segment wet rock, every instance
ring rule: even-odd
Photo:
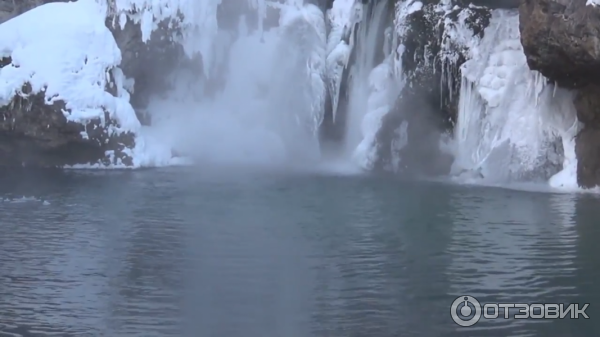
[[[584,127],[579,133],[576,138],[576,143],[575,152],[578,160],[577,175],[578,184],[583,187],[592,187],[600,185],[600,86],[594,84],[590,84],[582,88],[578,89],[574,100],[574,104],[577,111],[577,117],[579,121],[583,123]]]
[[[576,145],[575,150],[578,158],[577,175],[578,184],[583,187],[591,187],[598,186],[600,181],[600,129],[594,128],[584,128],[578,135],[576,139]]]
[[[596,127],[600,126],[600,86],[592,84],[578,90],[574,100],[574,104],[577,111],[578,120],[588,126],[592,127]]]

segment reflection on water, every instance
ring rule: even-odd
[[[0,204],[0,336],[32,336],[52,334],[63,336],[101,335],[112,336],[449,336],[598,336],[600,323],[594,323],[594,303],[600,303],[600,289],[594,284],[600,273],[598,238],[599,199],[589,195],[555,194],[426,183],[409,183],[380,178],[238,173],[221,174],[166,170],[129,172],[21,172],[0,175],[0,197],[12,199],[26,196],[35,198]],[[588,320],[537,321],[527,320],[482,321],[470,328],[460,328],[450,319],[450,304],[457,296],[469,294],[485,302],[591,302]]]

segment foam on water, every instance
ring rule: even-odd
[[[34,202],[36,203],[40,203],[45,206],[52,205],[49,201],[39,198],[31,196],[32,197],[21,196],[23,197],[10,197],[0,198],[0,203],[7,204],[17,204],[30,203]]]

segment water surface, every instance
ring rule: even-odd
[[[0,229],[0,336],[238,336],[251,337],[368,336],[600,336],[600,289],[596,281],[600,275],[600,201],[595,195],[557,194],[423,182],[409,182],[380,177],[265,172],[201,171],[197,169],[157,170],[100,172],[3,172],[0,181]],[[461,328],[450,319],[450,304],[458,296],[467,294],[486,302],[591,303],[588,320],[484,320],[469,328]]]

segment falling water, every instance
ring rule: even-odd
[[[382,51],[380,47],[384,39],[385,29],[384,25],[388,7],[387,1],[376,1],[375,4],[363,4],[363,12],[362,20],[357,31],[355,53],[355,61],[351,67],[348,81],[349,89],[349,99],[347,115],[346,132],[346,136],[344,142],[344,153],[351,155],[363,139],[363,133],[361,129],[361,125],[369,109],[368,102],[371,91],[369,84],[369,77],[374,69],[381,60]]]
[[[308,166],[319,158],[319,150],[316,132],[323,116],[325,89],[323,78],[325,55],[325,23],[323,13],[317,6],[299,1],[291,0],[284,3],[257,1],[250,2],[258,13],[258,27],[252,30],[242,15],[238,31],[228,35],[235,37],[226,42],[224,38],[211,44],[215,49],[220,43],[227,42],[226,72],[220,74],[223,78],[223,87],[208,98],[201,94],[199,100],[188,94],[191,90],[201,89],[202,83],[182,80],[190,76],[186,70],[175,74],[173,84],[175,89],[163,98],[155,98],[150,107],[155,116],[153,130],[159,138],[200,164],[269,166],[294,165]],[[278,27],[267,29],[263,25],[267,5],[276,7],[280,14]],[[218,34],[227,35],[225,31],[219,30]],[[176,96],[184,98],[175,101]]]

